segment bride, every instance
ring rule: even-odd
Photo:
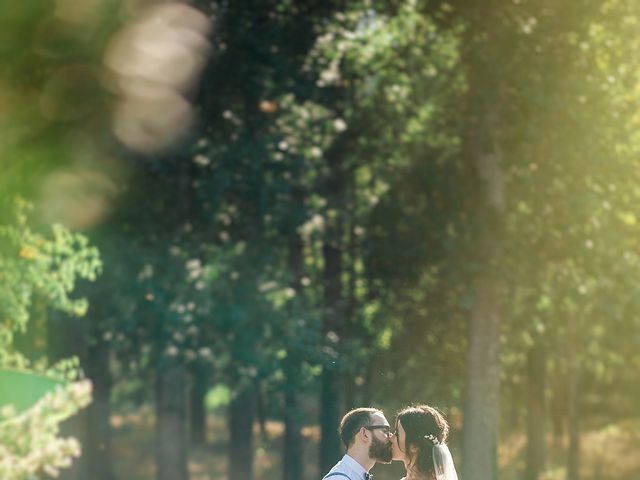
[[[392,442],[393,460],[403,461],[405,465],[406,475],[402,480],[457,480],[457,475],[451,454],[446,444],[450,427],[441,413],[436,409],[427,405],[419,405],[405,408],[396,415],[395,432]]]

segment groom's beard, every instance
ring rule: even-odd
[[[392,460],[392,446],[390,441],[383,442],[379,440],[373,435],[372,442],[369,449],[369,457],[381,463],[390,463]]]

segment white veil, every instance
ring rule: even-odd
[[[458,478],[452,456],[448,447],[445,443],[433,444],[433,461],[436,480],[458,480]]]

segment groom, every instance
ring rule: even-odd
[[[341,439],[347,450],[346,455],[322,478],[333,480],[370,480],[373,476],[368,471],[377,463],[390,463],[392,458],[391,439],[392,435],[389,424],[382,411],[377,409],[364,407],[354,409],[345,414],[340,423],[339,432]]]

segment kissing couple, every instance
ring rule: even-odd
[[[368,472],[377,463],[389,463],[393,460],[404,462],[406,473],[402,480],[457,480],[457,475],[451,454],[446,443],[449,431],[449,426],[443,415],[435,408],[427,405],[418,405],[404,408],[396,414],[394,431],[382,411],[374,408],[356,408],[345,414],[340,423],[339,432],[341,440],[347,450],[345,456],[322,478],[330,480],[370,480],[374,476]]]

